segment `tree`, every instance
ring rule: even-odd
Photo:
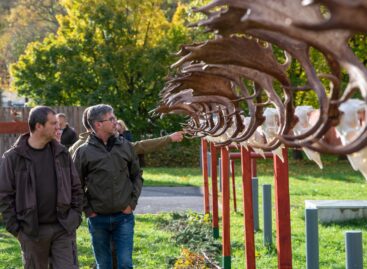
[[[0,27],[1,31],[0,38],[0,59],[1,63],[0,68],[1,83],[4,88],[7,88],[9,81],[8,66],[12,63],[16,62],[29,43],[33,41],[41,40],[50,33],[55,33],[58,27],[58,23],[56,19],[57,14],[64,12],[57,0],[3,0],[0,5]]]
[[[109,103],[115,108],[116,114],[124,119],[138,137],[145,133],[157,133],[162,129],[170,130],[179,128],[177,120],[170,123],[166,120],[158,120],[150,118],[148,112],[156,106],[159,98],[158,94],[164,85],[164,79],[169,69],[169,65],[175,60],[171,53],[177,51],[179,44],[189,42],[189,31],[174,14],[172,21],[167,19],[161,8],[161,1],[148,0],[144,1],[112,0],[64,0],[62,4],[66,11],[66,15],[58,17],[59,28],[56,35],[50,35],[41,42],[35,42],[30,44],[25,52],[11,68],[11,73],[13,77],[13,86],[19,94],[32,98],[37,104],[58,105],[81,105],[86,106],[98,103]],[[182,12],[183,5],[176,10]]]

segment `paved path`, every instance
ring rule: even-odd
[[[142,193],[139,199],[138,205],[134,213],[139,214],[167,212],[181,212],[185,211],[190,210],[197,212],[203,213],[203,194],[201,188],[197,187],[143,187]]]

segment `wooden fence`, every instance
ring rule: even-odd
[[[78,134],[84,131],[84,128],[82,124],[82,115],[85,107],[51,107],[58,113],[64,113],[68,119],[69,125],[73,127]],[[0,107],[0,122],[11,122],[15,120],[20,121],[27,121],[30,109],[32,109],[28,107],[14,108],[4,107]],[[12,146],[20,134],[0,134],[0,156],[8,149]]]

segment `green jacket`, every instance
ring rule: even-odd
[[[85,143],[77,149],[73,157],[75,165],[80,177],[84,194],[84,205],[83,210],[88,217],[92,212],[99,214],[111,214],[120,212],[130,205],[132,209],[135,209],[143,184],[138,159],[130,143],[125,140],[119,139],[115,139],[112,149],[108,151],[95,135],[90,135]]]
[[[163,137],[151,139],[143,140],[131,143],[134,149],[136,154],[145,154],[153,152],[171,143],[171,139],[168,135]],[[84,144],[88,137],[90,133],[88,132],[84,132],[79,135],[79,140],[73,144],[73,146],[69,148],[69,153],[70,151],[71,156],[73,156],[76,150],[83,144]]]
[[[171,143],[172,142],[170,137],[168,135],[163,137],[158,138],[150,139],[143,140],[131,143],[137,155],[138,154],[145,154],[153,152]]]
[[[79,134],[79,139],[68,149],[71,156],[73,156],[75,152],[81,145],[85,143],[90,134],[90,132],[84,132]]]

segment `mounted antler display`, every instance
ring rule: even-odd
[[[365,113],[367,106],[367,70],[348,45],[348,41],[355,33],[365,33],[367,29],[367,2],[363,0],[354,1],[340,0],[277,0],[215,0],[207,5],[194,10],[205,14],[206,18],[195,23],[195,27],[203,27],[215,33],[216,38],[199,44],[183,45],[177,56],[182,57],[171,67],[177,69],[176,76],[169,79],[161,93],[161,105],[154,111],[161,114],[170,113],[183,113],[191,118],[185,127],[189,134],[196,136],[206,136],[213,141],[223,144],[235,143],[259,149],[273,151],[283,145],[291,147],[295,146],[305,148],[308,156],[318,162],[322,166],[315,152],[325,152],[339,154],[358,154],[367,144],[367,126],[365,119],[353,127],[353,135],[342,130],[350,127],[347,123],[352,115]],[[318,100],[318,108],[296,107],[294,95],[300,91],[309,91],[314,93]],[[292,63],[298,63],[306,76],[304,85],[292,84],[288,69]],[[326,64],[326,70],[320,70],[315,65],[310,55],[311,50],[317,51]],[[342,142],[339,146],[327,141],[327,136],[335,127]],[[341,80],[344,70],[349,79],[344,88]],[[362,97],[357,101],[350,101],[357,93]]]

